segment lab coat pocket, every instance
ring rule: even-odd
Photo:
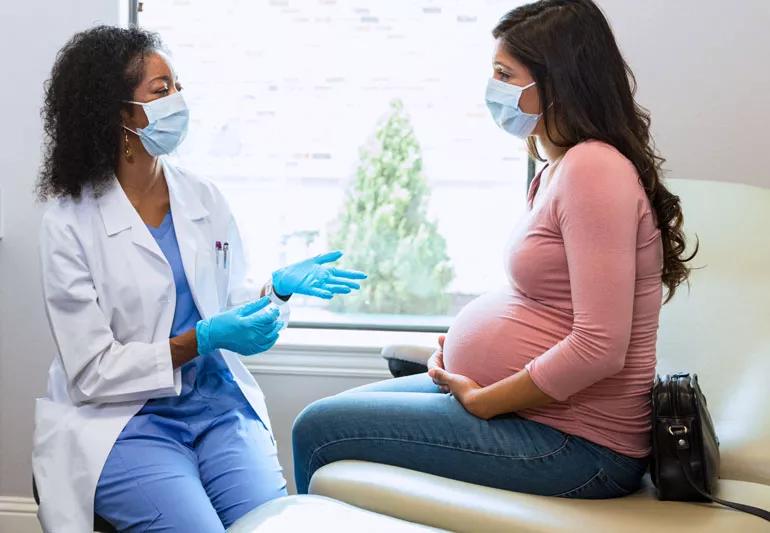
[[[35,445],[41,445],[50,440],[54,435],[58,434],[60,429],[68,422],[68,416],[73,409],[71,405],[61,403],[53,401],[47,398],[36,398],[34,419],[35,418],[34,439]]]
[[[199,297],[206,317],[219,312],[227,307],[227,295],[229,284],[229,270],[224,268],[221,254],[217,254],[212,250],[199,250],[197,257],[197,263],[196,267],[197,275],[197,288]]]

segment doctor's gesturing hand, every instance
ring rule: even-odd
[[[280,297],[285,298],[295,293],[327,299],[332,299],[335,294],[348,294],[353,290],[360,289],[360,285],[352,280],[362,280],[367,278],[366,274],[359,271],[346,270],[324,265],[337,261],[344,254],[340,251],[333,251],[296,263],[275,271],[272,275],[273,292]]]
[[[204,355],[216,349],[224,349],[244,355],[252,355],[269,350],[278,340],[280,330],[284,324],[279,318],[279,311],[275,306],[269,307],[270,301],[269,297],[264,297],[255,301],[197,322],[195,330],[199,355]]]

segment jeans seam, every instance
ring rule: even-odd
[[[576,488],[554,495],[556,497],[565,497],[565,495],[576,493],[590,484],[597,479],[607,488],[619,493],[612,497],[622,497],[631,494],[633,491],[622,486],[610,476],[604,468],[600,468],[598,472],[595,474],[587,481]]]
[[[598,444],[587,441],[585,441],[592,445],[594,451],[605,459],[611,462],[617,467],[630,474],[636,474],[636,470],[640,469],[639,465],[632,464],[632,462],[639,461],[641,462],[641,458],[632,458],[628,456],[619,457],[620,453]]]
[[[604,470],[600,468],[597,472],[586,481],[577,487],[571,489],[557,494],[552,495],[555,497],[565,497],[565,495],[576,493],[589,485],[595,481],[593,480],[600,479],[601,481],[601,475],[603,474]]]
[[[426,441],[403,438],[385,437],[348,437],[327,442],[315,448],[309,458],[306,465],[306,472],[310,472],[310,467],[317,454],[324,448],[337,443],[360,440],[381,440],[402,442],[414,444],[418,444],[461,451],[463,452],[495,457],[518,460],[531,460],[544,459],[552,456],[562,451],[567,446],[571,439],[569,435],[565,435],[564,440],[559,447],[545,454],[528,457],[506,455],[468,449],[461,447],[435,443]]]

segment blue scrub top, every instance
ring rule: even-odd
[[[218,352],[198,356],[182,366],[182,389],[180,395],[149,400],[139,413],[146,413],[160,409],[170,416],[174,410],[181,416],[189,415],[184,407],[200,401],[201,397],[216,399],[217,411],[223,412],[247,403],[226,364]],[[168,262],[172,270],[176,292],[176,301],[173,321],[169,337],[174,337],[193,329],[201,317],[193,298],[183,266],[171,212],[168,212],[158,227],[147,226]],[[209,404],[209,415],[213,414]]]
[[[175,337],[194,327],[201,317],[194,302],[188,282],[184,271],[178,244],[174,228],[172,214],[168,212],[159,226],[155,227],[148,225],[148,229],[154,238],[168,262],[172,270],[176,291],[176,303],[170,337]]]

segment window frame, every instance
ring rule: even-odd
[[[448,332],[448,326],[421,324],[417,323],[409,324],[401,323],[387,324],[380,322],[334,322],[312,321],[290,321],[287,327],[294,329],[327,330],[358,331],[398,332],[409,333],[437,333],[442,334]],[[129,11],[128,22],[129,27],[139,27],[138,14],[143,10],[143,2],[139,0],[128,0],[128,7]],[[536,173],[536,162],[529,156],[527,167],[527,191]]]
[[[129,8],[128,21],[129,27],[138,27],[138,14],[142,8],[142,2],[139,0],[128,0],[128,10]]]

